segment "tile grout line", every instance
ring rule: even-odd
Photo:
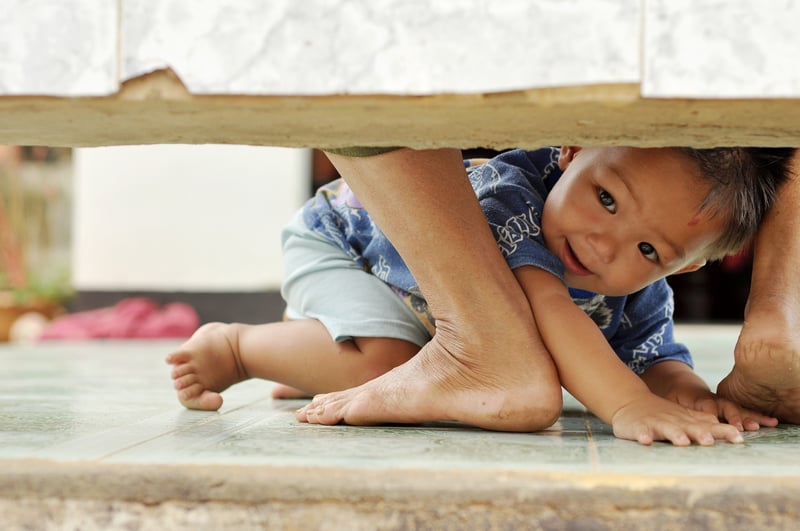
[[[591,427],[591,421],[589,412],[583,412],[589,451],[590,465],[591,472],[594,473],[598,471],[598,467],[599,457],[595,440],[594,439]]]
[[[205,425],[216,421],[224,415],[228,413],[227,411],[225,414],[216,416],[210,416],[202,421],[187,427],[181,427],[158,434],[146,439],[138,441],[132,444],[113,450],[95,459],[98,463],[123,453],[161,438],[192,429],[196,427]]]
[[[103,453],[79,457],[79,459],[99,463],[113,457],[149,443],[153,441],[218,421],[253,404],[269,399],[269,396],[263,396],[255,400],[230,409],[224,412],[209,416],[185,426],[179,426],[167,431],[160,431],[145,438],[131,442],[121,447],[107,443],[119,432],[131,427],[118,427],[63,442],[44,449],[40,456],[48,459],[63,460],[64,451],[79,445],[85,445],[98,440],[105,447]],[[164,417],[173,413],[162,413],[134,423],[140,426],[151,424],[154,418]],[[70,450],[66,453],[73,456],[65,460],[71,461],[75,459],[74,450]]]
[[[254,401],[231,409],[217,415],[210,416],[200,422],[171,430],[137,442],[121,448],[119,448],[99,457],[96,461],[100,462],[129,451],[135,448],[140,447],[161,438],[178,433],[191,430],[204,425],[216,422],[228,415],[240,410],[248,407],[253,404],[269,399],[269,397],[263,397]]]

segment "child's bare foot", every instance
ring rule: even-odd
[[[167,356],[166,361],[173,366],[171,374],[179,401],[188,409],[215,410],[220,408],[223,402],[220,392],[249,377],[244,368],[239,357],[237,336],[232,325],[220,323],[210,323],[201,327],[177,350]]]
[[[535,339],[515,348],[488,349],[480,359],[460,350],[449,350],[450,345],[466,346],[454,339],[445,344],[440,328],[433,339],[415,357],[385,374],[357,387],[343,391],[316,396],[311,403],[296,412],[298,421],[331,425],[341,422],[357,425],[385,423],[416,423],[441,420],[452,420],[491,430],[514,431],[536,431],[551,426],[561,413],[562,401],[561,387],[552,360],[541,343]]]
[[[272,390],[271,397],[274,399],[297,399],[310,398],[314,395],[307,392],[284,384],[276,383]]]

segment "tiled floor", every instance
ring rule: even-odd
[[[587,413],[569,396],[566,410],[557,425],[544,432],[532,434],[495,433],[454,425],[360,427],[303,425],[295,422],[292,412],[304,401],[269,399],[270,383],[254,381],[237,386],[225,393],[225,406],[218,412],[185,411],[175,400],[163,358],[175,342],[98,342],[7,347],[0,349],[0,469],[15,470],[14,482],[25,476],[21,464],[44,458],[50,470],[75,470],[74,466],[113,471],[120,464],[128,472],[153,470],[152,464],[176,467],[208,466],[235,469],[265,470],[344,471],[377,472],[391,478],[393,473],[453,474],[480,473],[495,479],[506,473],[577,479],[578,483],[611,481],[616,486],[621,478],[665,486],[735,477],[737,482],[784,481],[796,492],[800,481],[800,427],[783,425],[746,435],[745,444],[679,448],[660,443],[648,448],[614,438],[609,427]],[[714,386],[730,367],[737,329],[729,327],[679,327],[677,335],[693,349],[698,372]],[[0,470],[0,498],[7,495]]]

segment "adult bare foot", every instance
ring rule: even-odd
[[[541,343],[535,340],[515,349],[483,350],[484,356],[478,359],[461,350],[450,350],[442,339],[444,335],[440,326],[434,338],[415,357],[384,375],[352,389],[317,396],[296,414],[298,421],[331,425],[342,422],[354,425],[367,425],[385,423],[418,423],[432,421],[456,421],[487,429],[505,431],[536,431],[551,426],[560,415],[562,406],[561,388],[552,360],[543,347],[532,349],[531,345]]]
[[[378,226],[392,242],[407,264],[437,321],[435,337],[408,361],[386,373],[353,389],[318,396],[296,414],[299,421],[329,424],[415,423],[450,419],[493,430],[532,431],[551,425],[561,412],[561,388],[554,363],[538,335],[530,305],[502,255],[466,175],[459,149],[421,150],[402,149],[379,155],[356,158],[333,155],[329,157]]]
[[[179,401],[188,409],[215,410],[220,408],[223,402],[220,392],[234,384],[249,378],[239,358],[235,335],[232,331],[232,325],[220,323],[210,323],[201,327],[177,350],[167,356],[166,361],[173,366],[171,374]]]
[[[771,209],[764,221],[755,242],[752,283],[746,311],[744,325],[734,352],[735,362],[733,370],[719,385],[718,394],[745,406],[774,416],[785,422],[800,424],[800,284],[798,280],[796,264],[800,258],[800,241],[796,236],[800,228],[800,214],[796,206],[800,200],[800,149],[794,155],[792,170],[795,176],[781,188],[777,202]]]
[[[799,324],[791,321],[792,312],[787,313],[760,311],[756,312],[751,310],[745,322],[734,352],[735,364],[730,374],[721,381],[718,387],[718,394],[751,409],[776,417],[783,422],[800,424],[800,341]]]

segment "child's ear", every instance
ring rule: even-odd
[[[565,170],[574,158],[575,156],[582,148],[578,146],[562,146],[561,149],[558,160],[558,165],[561,170]]]
[[[682,268],[674,273],[672,274],[679,274],[693,272],[698,270],[707,264],[705,259],[702,260],[688,265]]]

